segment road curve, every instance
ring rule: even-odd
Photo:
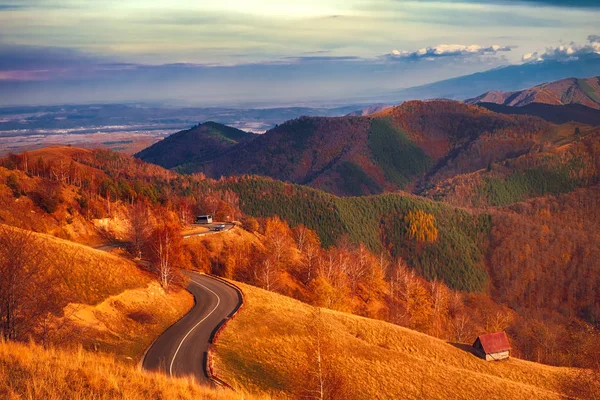
[[[187,290],[191,292],[195,299],[195,304],[191,311],[161,335],[151,346],[145,356],[142,365],[145,370],[160,371],[170,376],[193,376],[201,383],[210,383],[205,368],[207,354],[212,337],[216,331],[225,320],[232,315],[241,304],[241,294],[229,285],[208,276],[196,273],[187,273],[190,279]]]

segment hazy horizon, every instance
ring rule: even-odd
[[[378,94],[509,65],[552,60],[572,60],[583,55],[600,53],[600,33],[596,24],[600,17],[600,4],[592,1],[474,1],[320,0],[292,1],[258,0],[248,1],[226,0],[211,4],[180,0],[163,5],[136,0],[91,2],[42,0],[0,0],[0,106],[23,105],[148,102],[177,105],[214,106],[336,105],[375,101]]]

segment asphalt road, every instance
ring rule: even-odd
[[[195,225],[205,227],[210,230],[204,232],[198,233],[182,234],[183,239],[200,236],[204,236],[212,234],[216,234],[231,230],[236,226],[231,223],[211,223],[213,224]],[[111,243],[105,244],[93,247],[94,249],[107,252],[121,248],[126,248],[130,244],[127,242],[115,242]],[[221,225],[226,225],[222,230],[215,230],[216,226],[217,227]]]
[[[146,354],[142,364],[144,369],[163,372],[170,376],[194,376],[200,383],[210,383],[205,368],[207,354],[212,336],[218,328],[237,308],[241,301],[240,294],[233,288],[216,279],[197,273],[187,273],[191,279],[187,289],[195,298],[195,304],[191,311],[178,322],[167,330],[155,341]]]
[[[197,233],[183,234],[183,238],[186,239],[191,237],[202,236],[219,233],[233,229],[235,225],[231,223],[213,223],[211,224],[206,224],[194,225],[197,226],[205,227],[210,230],[206,232]],[[223,229],[220,225],[224,225]],[[216,230],[217,226],[219,230]]]

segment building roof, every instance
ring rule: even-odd
[[[502,332],[491,333],[482,335],[477,338],[480,342],[483,349],[486,354],[502,352],[505,351],[510,350],[510,345],[506,334],[503,330]]]

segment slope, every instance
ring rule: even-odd
[[[508,116],[494,113],[478,107],[450,101],[419,102],[414,100],[369,116],[328,118],[304,117],[289,121],[252,140],[238,144],[223,152],[215,159],[190,159],[178,169],[185,172],[204,172],[208,177],[218,178],[222,176],[251,174],[267,176],[280,180],[306,185],[339,195],[354,196],[404,189],[411,190],[426,177],[430,181],[433,174],[444,176],[474,171],[492,162],[502,160],[512,153],[528,151],[542,133],[550,129],[550,124],[540,119],[526,116]]]
[[[491,91],[474,98],[464,101],[468,104],[487,103],[494,103],[507,106],[520,107],[535,103],[554,105],[578,104],[595,109],[600,110],[600,76],[583,79],[570,78],[540,85],[527,89],[513,92]]]
[[[190,379],[175,379],[159,374],[143,372],[117,361],[113,357],[96,353],[90,353],[82,350],[70,351],[43,348],[32,344],[27,345],[0,341],[0,397],[13,400],[22,399],[125,399],[129,400],[156,399],[246,399],[251,397],[227,391],[214,389],[197,385]]]
[[[407,133],[408,137],[425,152],[425,154],[434,160],[433,166],[427,170],[426,176],[417,183],[415,192],[419,193],[421,188],[428,186],[448,177],[475,171],[485,167],[491,162],[496,162],[528,152],[537,144],[543,140],[544,135],[552,129],[551,124],[538,118],[527,116],[511,116],[494,113],[483,108],[453,101],[411,101],[376,114],[372,117],[389,119],[394,127]]]
[[[319,393],[321,382],[327,398],[366,399],[370,398],[443,399],[521,399],[526,397],[540,399],[560,399],[563,395],[562,385],[575,381],[574,370],[546,366],[513,358],[506,362],[491,363],[479,359],[467,351],[467,346],[456,344],[452,345],[426,335],[387,323],[323,309],[319,311],[301,302],[246,285],[241,285],[245,295],[245,305],[220,336],[215,349],[217,374],[228,382],[247,391],[261,392],[280,399],[287,396],[306,397]]]
[[[209,160],[238,143],[252,139],[255,135],[228,126],[213,122],[206,122],[184,131],[178,132],[166,138],[162,141],[158,142],[136,154],[136,156],[144,161],[160,165],[166,168],[172,168],[185,163],[192,162],[196,160]]]
[[[18,299],[19,321],[16,339],[25,340],[29,338],[63,346],[82,345],[87,348],[106,351],[132,359],[139,357],[150,343],[165,329],[189,310],[193,303],[192,297],[185,290],[179,289],[167,293],[155,282],[150,274],[124,258],[51,236],[0,225],[0,237],[3,244],[0,248],[0,258],[12,253],[7,253],[6,237],[25,239],[29,247],[23,248],[31,256],[35,256],[35,269],[29,264],[28,279],[20,287],[24,295]]]
[[[414,196],[395,193],[357,197],[339,197],[317,190],[298,185],[293,185],[262,178],[245,177],[221,183],[223,188],[237,193],[240,199],[240,206],[244,213],[257,217],[279,216],[289,222],[292,227],[302,224],[317,232],[324,246],[329,247],[345,237],[356,243],[363,243],[374,252],[389,251],[391,256],[403,258],[427,279],[441,279],[454,289],[469,291],[482,291],[489,279],[483,261],[483,242],[489,232],[490,224],[488,216],[474,214],[436,202]],[[432,214],[440,233],[436,243],[422,244],[406,239],[407,226],[405,219],[408,213],[417,210]]]
[[[600,128],[591,128],[574,124],[567,124],[550,129],[545,135],[541,143],[533,145],[529,151],[515,154],[511,158],[492,162],[476,171],[449,176],[431,184],[419,194],[462,207],[480,207],[509,205],[533,197],[566,193],[580,187],[589,187],[598,183],[600,168],[598,156],[600,149]]]

